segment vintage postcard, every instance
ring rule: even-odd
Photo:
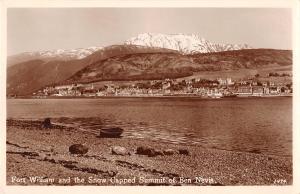
[[[25,192],[36,186],[44,190],[59,188],[64,190],[92,188],[96,191],[125,192],[135,192],[143,190],[147,192],[211,192],[216,189],[220,192],[232,188],[234,192],[247,193],[248,189],[266,189],[263,193],[297,193],[297,159],[295,130],[296,122],[293,118],[296,110],[297,87],[295,83],[297,47],[295,34],[299,2],[295,1],[266,1],[247,5],[245,1],[230,1],[222,6],[213,1],[167,1],[163,4],[156,1],[94,1],[87,2],[63,1],[55,3],[47,1],[20,2],[3,1],[4,52],[2,58],[5,64],[0,64],[4,72],[3,87],[3,125],[2,129],[4,170],[0,193],[11,193],[15,188]]]

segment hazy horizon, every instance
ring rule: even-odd
[[[142,33],[152,33],[175,34],[179,33],[188,34],[195,34],[211,42],[218,43],[243,44],[247,44],[255,48],[266,48],[292,50],[292,10],[287,8],[8,8],[7,31],[7,52],[8,56],[24,52],[61,49],[66,49],[85,48],[93,46],[106,46],[114,44],[121,44],[128,39]]]

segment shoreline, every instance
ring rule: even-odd
[[[71,128],[56,125],[51,129],[41,129],[41,121],[29,121],[13,120],[7,120],[7,138],[6,142],[7,150],[7,185],[14,185],[131,185],[221,185],[288,185],[292,184],[292,157],[285,157],[252,153],[210,149],[197,146],[190,146],[164,143],[145,139],[113,138],[100,138],[90,133]],[[146,146],[160,150],[169,149],[175,150],[177,153],[170,155],[161,155],[153,157],[137,154],[136,149],[141,146]],[[70,145],[78,143],[87,146],[89,150],[87,154],[82,155],[70,154],[68,149]],[[112,155],[112,149],[115,145],[124,147],[132,153],[129,155]],[[151,183],[139,182],[140,178],[157,180],[164,177],[168,180],[175,179],[176,183],[165,182]],[[34,183],[30,182],[30,177],[41,176],[43,181],[45,178],[53,178],[55,182],[42,182]],[[108,181],[112,178],[129,181],[136,178],[135,182],[118,183]],[[85,178],[85,183],[78,183],[72,182],[74,177]],[[63,184],[58,182],[60,178],[65,178],[71,177],[71,182]],[[101,182],[87,182],[93,177],[98,180],[103,179],[107,180],[105,183]],[[19,182],[13,181],[13,177],[21,178],[25,178],[26,182]],[[188,150],[188,155],[177,154],[180,149]],[[284,183],[275,182],[279,180],[285,180]],[[183,182],[190,179],[192,182]]]
[[[208,97],[182,95],[174,96],[176,95],[172,95],[168,96],[89,96],[91,97],[83,96],[58,96],[40,97],[28,96],[22,97],[10,98],[6,98],[7,100],[10,99],[92,99],[119,98],[150,98],[148,99],[155,98],[191,98],[195,99],[195,98],[199,99],[208,100],[213,100],[218,99],[216,100],[225,99],[236,99],[255,98],[270,98],[289,97],[293,97],[293,95],[276,95],[256,96],[232,96],[216,98]]]

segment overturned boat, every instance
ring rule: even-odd
[[[98,137],[105,138],[117,138],[121,137],[121,133],[122,134],[124,130],[122,128],[118,127],[112,127],[110,128],[102,128],[100,131],[100,136]]]

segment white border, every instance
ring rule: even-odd
[[[273,7],[286,8],[295,6],[296,0],[2,0],[5,4],[6,7]]]
[[[227,194],[242,193],[248,193],[265,194],[269,193],[276,194],[289,194],[293,193],[300,194],[300,187],[296,183],[300,183],[300,179],[299,175],[300,171],[299,165],[300,161],[299,149],[300,141],[299,123],[296,115],[299,115],[299,106],[300,92],[299,72],[300,74],[299,57],[299,39],[300,29],[299,31],[300,17],[299,13],[300,7],[299,0],[208,0],[164,0],[142,0],[138,1],[126,0],[67,0],[0,0],[1,35],[0,44],[0,54],[1,58],[0,75],[0,107],[2,107],[0,114],[0,137],[1,142],[0,151],[1,160],[0,165],[0,194],[5,193],[28,193],[32,194],[49,193],[72,193],[76,194],[83,193],[124,193],[128,194],[141,193],[223,193]],[[197,186],[175,187],[118,186],[28,186],[6,186],[6,158],[5,154],[6,150],[6,129],[5,127],[6,119],[6,46],[7,42],[6,37],[6,8],[37,7],[43,8],[50,7],[140,7],[226,7],[230,8],[241,7],[288,8],[293,8],[293,86],[294,90],[293,105],[293,178],[294,185],[290,186],[232,186],[210,187]]]

